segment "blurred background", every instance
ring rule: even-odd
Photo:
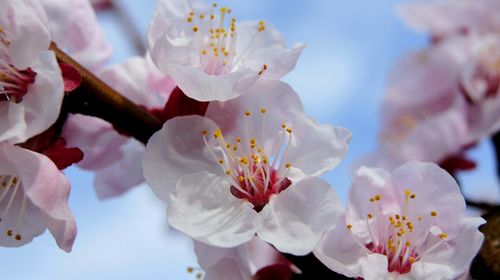
[[[348,155],[338,168],[325,176],[344,201],[350,182],[350,174],[355,161],[376,147],[380,102],[389,72],[398,57],[408,52],[419,49],[427,44],[427,36],[410,31],[400,22],[394,12],[394,6],[401,1],[329,0],[304,1],[292,0],[234,0],[217,2],[230,6],[239,21],[261,19],[271,23],[283,33],[290,45],[296,42],[305,42],[307,46],[294,71],[285,78],[301,96],[307,112],[322,123],[330,123],[348,128],[354,133]],[[120,197],[102,201],[97,200],[92,184],[92,174],[73,167],[65,170],[72,184],[70,206],[77,220],[79,231],[72,253],[67,254],[57,248],[51,235],[47,233],[35,239],[32,243],[20,248],[0,248],[1,279],[195,279],[195,275],[186,273],[187,266],[197,266],[190,240],[167,227],[164,206],[147,187],[141,186]],[[115,51],[110,63],[120,62],[133,55],[141,55],[134,44],[145,40],[149,22],[155,7],[155,0],[114,0],[115,11],[102,9],[98,16]],[[477,170],[459,176],[467,195],[471,198],[497,200],[499,196],[491,145],[487,140],[477,146],[469,155],[478,162]]]

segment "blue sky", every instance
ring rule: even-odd
[[[426,38],[407,29],[394,14],[393,5],[402,1],[330,0],[300,1],[296,0],[234,0],[221,3],[229,3],[239,21],[258,19],[263,19],[277,27],[287,38],[288,43],[305,42],[307,46],[295,70],[284,79],[301,95],[307,112],[323,123],[331,123],[349,128],[354,133],[348,156],[340,167],[324,176],[344,198],[350,182],[350,169],[354,161],[375,147],[378,127],[379,100],[382,96],[388,72],[398,56],[426,45]],[[66,254],[58,249],[49,233],[37,238],[29,245],[16,249],[1,248],[0,257],[2,279],[196,279],[185,272],[187,266],[197,264],[190,248],[190,241],[178,233],[169,230],[166,224],[164,207],[147,187],[140,187],[119,198],[98,202],[93,190],[91,174],[71,167],[66,173],[72,183],[70,205],[77,219],[79,232],[72,254]],[[471,155],[481,163],[479,170],[461,177],[469,195],[484,196],[490,190],[498,198],[498,186],[493,171],[493,160],[489,143],[483,143]],[[152,0],[123,0],[117,2],[126,8],[132,20],[144,36],[155,4]],[[128,44],[126,37],[108,15],[103,15],[101,19],[108,35],[114,46],[113,62],[121,61],[134,52]],[[474,194],[469,190],[479,188]]]

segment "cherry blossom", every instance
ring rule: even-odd
[[[78,165],[85,169],[95,171],[94,183],[98,197],[102,199],[122,194],[131,188],[145,182],[142,173],[141,160],[145,149],[144,145],[136,140],[120,134],[109,123],[97,118],[77,114],[69,117],[64,127],[63,134],[69,145],[78,147],[83,150],[86,158]],[[98,74],[101,78],[134,102],[147,108],[152,109],[162,108],[170,93],[175,86],[171,79],[158,71],[148,58],[132,57],[124,62],[100,70]],[[122,170],[127,170],[125,175]]]
[[[18,143],[23,142],[33,136],[42,132],[55,122],[59,114],[63,96],[63,83],[59,67],[53,53],[47,50],[50,42],[50,37],[47,25],[47,18],[39,2],[30,0],[23,0],[19,1],[2,1],[0,6],[0,110],[3,117],[0,127],[0,142]]]
[[[456,279],[467,271],[470,263],[482,244],[483,236],[477,229],[484,221],[481,217],[464,217],[465,203],[458,186],[453,177],[433,163],[414,162],[404,164],[390,173],[382,169],[362,167],[356,171],[349,195],[347,208],[334,228],[326,234],[314,252],[317,257],[331,269],[350,277],[361,277],[366,279]]]
[[[67,202],[70,189],[69,183],[54,163],[50,159],[43,155],[20,147],[2,143],[0,147],[0,233],[0,246],[17,247],[30,242],[34,237],[43,233],[47,227],[60,248],[67,252],[71,251],[76,234],[76,224]]]
[[[301,102],[296,93],[286,84],[278,81],[262,80],[238,98],[227,102],[210,102],[206,117],[196,116],[177,117],[166,122],[161,130],[153,135],[147,146],[143,164],[144,175],[148,183],[159,197],[168,204],[168,218],[171,225],[197,240],[214,246],[233,247],[249,241],[256,233],[262,239],[272,244],[280,251],[298,254],[309,253],[323,232],[332,226],[340,207],[333,189],[323,180],[315,178],[338,165],[345,154],[351,135],[349,131],[343,128],[318,124],[304,114]]]
[[[265,273],[271,273],[265,271],[273,270],[274,279],[290,279],[292,273],[300,273],[299,269],[289,261],[273,247],[256,237],[250,241],[237,247],[231,248],[223,248],[211,246],[200,242],[194,242],[194,249],[199,263],[204,272],[204,280],[236,279],[249,280],[257,278]],[[195,270],[195,267],[188,270]]]
[[[237,22],[236,18],[230,17],[231,9],[226,7],[220,7],[216,4],[208,6],[202,1],[197,0],[183,1],[179,0],[171,1],[161,0],[158,4],[155,14],[151,23],[148,38],[149,47],[153,60],[159,69],[170,75],[187,96],[200,101],[225,101],[236,97],[240,95],[260,78],[273,79],[279,79],[293,69],[304,46],[303,44],[295,44],[290,50],[286,46],[285,41],[281,34],[271,26],[263,21],[255,22]]]
[[[104,33],[97,20],[96,16],[92,7],[88,0],[40,0],[48,16],[48,23],[53,42],[54,40],[62,50],[70,54],[77,61],[92,71],[97,71],[105,64],[111,55],[111,47],[105,37]]]
[[[398,5],[397,10],[405,22],[414,29],[423,32],[439,37],[470,33],[483,34],[487,34],[493,32],[498,32],[500,28],[500,20],[497,15],[500,11],[500,2],[493,0],[477,0],[473,1],[463,0],[434,0],[432,1],[420,1],[408,2]]]

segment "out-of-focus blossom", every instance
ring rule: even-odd
[[[250,241],[237,247],[231,248],[223,248],[211,246],[200,242],[194,242],[194,249],[200,266],[205,271],[204,276],[204,280],[214,280],[229,279],[234,280],[239,279],[243,280],[262,279],[271,279],[269,278],[257,278],[268,270],[274,270],[273,279],[285,280],[290,279],[293,273],[300,273],[299,269],[289,261],[273,247],[256,237]]]
[[[231,9],[224,7],[218,7],[216,3],[210,6],[205,5],[204,1],[196,0],[185,1],[177,0],[172,1],[162,0],[158,4],[155,14],[151,23],[148,38],[149,47],[153,60],[159,69],[170,75],[187,96],[200,101],[225,101],[236,97],[240,95],[260,78],[279,79],[293,69],[305,45],[297,43],[292,49],[288,49],[282,35],[270,25],[263,22],[237,22],[235,18],[230,18]]]
[[[481,218],[464,217],[465,203],[457,184],[451,176],[433,163],[410,162],[399,167],[390,173],[382,169],[361,167],[356,173],[349,194],[348,203],[345,214],[341,216],[334,229],[327,233],[313,253],[331,269],[350,277],[361,277],[365,279],[456,279],[467,271],[471,261],[481,246],[483,235],[477,228],[485,221]]]
[[[338,165],[346,152],[351,135],[347,129],[325,125],[321,125],[305,115],[299,97],[287,84],[278,81],[261,80],[238,98],[225,102],[210,102],[205,117],[197,116],[178,117],[166,122],[162,129],[153,136],[148,143],[143,163],[144,175],[148,183],[159,197],[168,204],[169,223],[174,227],[207,244],[224,247],[233,247],[247,242],[257,233],[260,238],[272,244],[280,251],[296,254],[305,254],[310,252],[324,231],[333,225],[332,217],[336,217],[340,206],[334,192],[326,182],[315,178]]]
[[[94,183],[97,194],[101,199],[122,194],[129,189],[144,182],[141,165],[141,159],[145,149],[143,144],[136,140],[120,134],[115,130],[112,125],[100,119],[82,115],[71,115],[64,126],[63,134],[69,145],[78,147],[83,150],[86,158],[78,165],[85,169],[96,171]],[[149,109],[158,109],[163,107],[170,93],[175,86],[171,79],[158,71],[148,58],[133,57],[120,64],[105,68],[97,75],[125,96],[137,104]]]
[[[419,1],[407,2],[399,5],[397,9],[402,18],[408,25],[416,30],[427,33],[438,38],[460,34],[468,34],[472,33],[479,34],[498,33],[500,29],[500,19],[498,15],[500,12],[500,2],[496,0],[476,0],[472,1],[466,0],[435,0],[431,1]]]
[[[96,16],[92,7],[88,0],[40,0],[48,16],[48,21],[52,40],[56,42],[60,48],[67,52],[77,61],[92,71],[97,71],[105,64],[111,55],[111,45],[106,41],[105,35],[98,22]]]
[[[400,60],[392,73],[381,110],[383,123],[380,135],[380,147],[378,151],[362,160],[362,164],[383,167],[391,169],[408,160],[430,161],[443,164],[454,158],[455,166],[466,170],[475,166],[464,157],[464,151],[470,146],[500,129],[500,100],[499,87],[500,73],[495,63],[499,60],[498,47],[500,41],[496,35],[487,36],[461,36],[448,39],[417,53],[411,54]]]
[[[53,53],[48,51],[50,36],[47,24],[47,18],[42,7],[38,1],[26,0],[13,1],[9,0],[0,2],[0,114],[2,118],[0,125],[0,142],[17,143],[24,142],[29,138],[42,132],[52,125],[56,120],[59,114],[63,96],[63,82],[60,70]]]
[[[68,205],[68,197],[70,189],[69,183],[64,176],[49,158],[41,154],[16,146],[3,143],[0,148],[0,246],[15,247],[29,243],[34,237],[43,233],[47,227],[55,239],[59,247],[67,252],[71,251],[76,234],[76,224]]]

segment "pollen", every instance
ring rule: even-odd
[[[267,64],[263,64],[260,71],[258,73],[259,76],[263,74],[268,68]]]
[[[218,129],[216,130],[215,131],[213,135],[214,135],[214,138],[218,138],[222,137],[222,131],[220,129]]]
[[[263,115],[264,114],[267,112],[266,108],[261,108],[260,111]]]

